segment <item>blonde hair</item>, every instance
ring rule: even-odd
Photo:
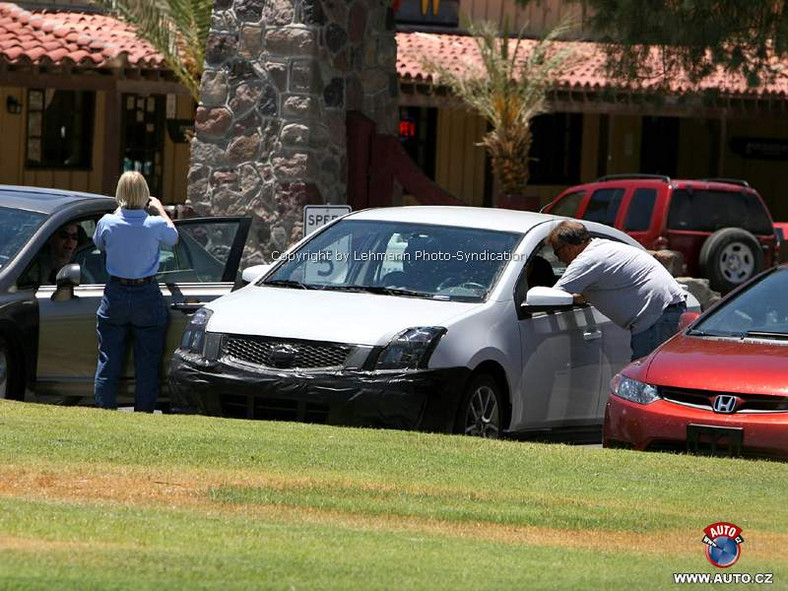
[[[147,204],[150,197],[150,193],[148,185],[143,175],[136,171],[128,171],[123,173],[118,182],[115,197],[118,204],[122,207],[129,209],[143,209]]]

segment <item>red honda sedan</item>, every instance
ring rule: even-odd
[[[788,459],[788,294],[788,264],[765,272],[735,291],[650,355],[625,367],[611,382],[611,394],[605,412],[603,446],[646,450],[662,450]]]

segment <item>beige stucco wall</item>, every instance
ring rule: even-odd
[[[163,187],[161,197],[164,203],[185,203],[187,187],[187,176],[189,164],[190,152],[189,143],[174,143],[165,131],[164,150],[164,164]],[[176,118],[194,120],[195,105],[190,95],[177,95],[176,102]]]

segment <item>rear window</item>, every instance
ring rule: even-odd
[[[634,194],[630,203],[625,223],[625,231],[644,231],[649,229],[657,193],[657,189],[637,189]]]
[[[580,204],[585,194],[585,191],[579,191],[565,195],[550,209],[550,213],[554,215],[570,217],[575,217]]]
[[[673,192],[669,210],[667,227],[671,229],[713,232],[726,227],[738,227],[743,228],[755,234],[773,234],[773,228],[767,212],[759,199],[753,194],[740,192],[680,189]]]
[[[601,189],[594,192],[589,202],[583,215],[583,219],[589,221],[597,222],[612,226],[614,225],[615,219],[625,191],[622,187],[615,189]]]

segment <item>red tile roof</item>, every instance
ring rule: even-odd
[[[482,67],[476,45],[472,37],[459,35],[418,32],[399,32],[396,36],[398,48],[397,67],[400,80],[416,82],[433,83],[433,76],[422,66],[423,56],[437,56],[445,67],[459,71],[466,70],[470,67]],[[656,78],[635,84],[612,79],[604,73],[605,55],[600,45],[590,42],[559,42],[561,46],[568,47],[574,56],[573,63],[560,74],[557,81],[559,88],[576,91],[596,92],[604,90],[642,90],[657,89],[660,81]],[[788,77],[782,75],[772,82],[757,88],[749,88],[744,77],[719,71],[696,86],[685,76],[670,79],[668,86],[676,95],[694,91],[716,89],[726,96],[737,97],[787,98],[788,94]],[[522,40],[521,51],[528,51],[535,45],[536,41]],[[788,72],[788,64],[783,64],[783,72]],[[656,48],[652,53],[656,60]],[[515,41],[509,42],[513,49]]]
[[[13,64],[26,63],[39,65],[52,64],[78,65],[97,68],[108,67],[134,67],[144,69],[164,69],[162,56],[149,44],[136,36],[133,27],[103,14],[62,11],[28,11],[12,3],[0,2],[0,60]],[[401,81],[432,83],[433,79],[422,64],[423,56],[438,56],[444,65],[459,70],[481,65],[476,46],[471,36],[420,32],[397,32],[396,37],[398,46],[397,71]],[[648,90],[658,87],[658,80],[640,82],[639,86],[612,79],[604,73],[604,54],[599,45],[588,42],[567,42],[577,59],[559,77],[557,86],[566,90],[595,92],[606,90]],[[748,87],[744,78],[720,72],[705,79],[695,88],[685,76],[670,80],[669,89],[678,95],[693,90],[717,89],[727,96],[774,98],[785,99],[788,95],[788,78],[783,76],[768,84],[755,89]],[[536,42],[524,40],[520,48],[527,52]]]
[[[12,3],[0,2],[0,60],[13,64],[60,65],[75,65],[95,68],[112,67],[134,67],[142,69],[162,69],[162,57],[151,45],[137,37],[133,28],[109,16],[94,13],[68,12],[28,11]]]

